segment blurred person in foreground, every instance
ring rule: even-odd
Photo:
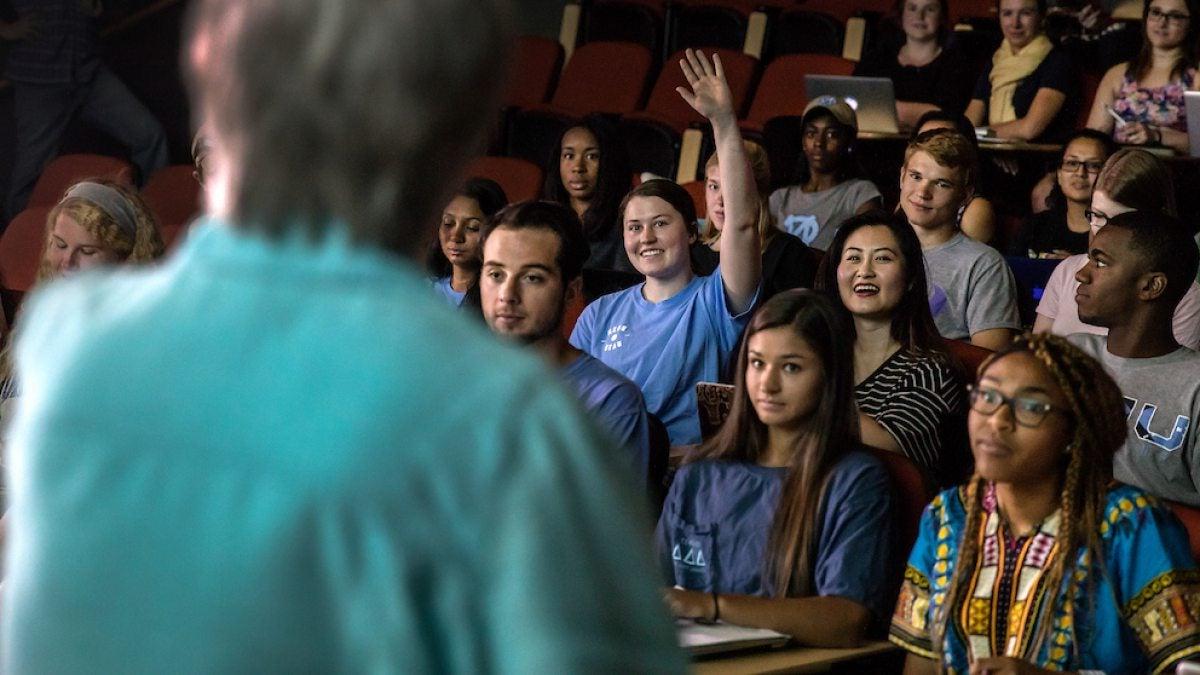
[[[185,59],[195,110],[210,126],[214,170],[206,179],[210,214],[165,267],[51,285],[30,299],[16,347],[17,371],[25,386],[10,437],[11,525],[0,658],[3,672],[294,672],[483,672],[680,671],[683,666],[653,586],[648,548],[628,545],[650,531],[597,432],[535,356],[500,344],[432,296],[414,258],[422,249],[425,227],[457,183],[500,91],[509,16],[500,0],[256,0],[206,0],[193,4]]]

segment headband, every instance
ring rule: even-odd
[[[89,202],[100,208],[107,215],[115,221],[120,229],[128,235],[131,240],[136,240],[137,230],[137,216],[132,204],[122,193],[111,187],[93,182],[81,182],[71,187],[63,197],[63,201],[72,198],[78,198]]]

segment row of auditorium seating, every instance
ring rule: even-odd
[[[836,55],[862,50],[865,39],[875,32],[878,18],[894,12],[894,0],[724,0],[586,0],[567,8],[567,14],[578,13],[577,40],[579,44],[598,41],[618,41],[642,44],[660,58],[687,47],[723,48],[746,51],[767,61],[782,55],[796,53],[822,53]],[[993,19],[997,14],[995,0],[956,0],[952,5],[952,21],[966,23]]]
[[[10,325],[23,296],[33,285],[46,236],[46,219],[49,212],[69,186],[85,178],[101,177],[132,185],[135,168],[127,161],[112,157],[88,154],[71,154],[58,157],[49,164],[38,179],[25,210],[14,217],[0,236],[0,304]],[[149,178],[141,192],[148,206],[158,219],[164,244],[170,249],[179,242],[190,221],[201,211],[201,192],[190,165],[165,166]]]
[[[591,42],[577,49],[559,73],[562,56],[561,46],[545,38],[525,37],[519,39],[517,60],[520,85],[507,97],[503,125],[503,137],[492,145],[497,154],[526,159],[541,165],[551,156],[560,134],[573,120],[595,112],[617,119],[634,171],[676,177],[683,133],[690,128],[703,128],[704,120],[681,99],[675,88],[686,84],[678,64],[683,52],[674,54],[656,74],[648,49],[631,43]],[[792,54],[776,59],[762,68],[759,59],[735,50],[713,49],[720,55],[743,129],[752,137],[762,133],[772,118],[798,115],[808,101],[803,79],[806,74],[850,75],[855,63],[841,57],[824,54]],[[530,83],[545,87],[537,92]]]

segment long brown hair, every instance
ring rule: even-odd
[[[1200,3],[1195,0],[1184,0],[1190,15],[1188,30],[1180,47],[1180,54],[1172,65],[1169,77],[1171,81],[1180,80],[1187,69],[1200,66]],[[1132,73],[1134,82],[1139,82],[1148,74],[1153,62],[1153,48],[1146,36],[1148,17],[1153,0],[1144,0],[1142,16],[1142,34],[1141,47],[1138,54],[1127,66],[1127,74]]]
[[[1124,402],[1120,389],[1099,363],[1059,336],[1027,333],[985,361],[978,370],[981,376],[995,362],[1013,353],[1028,353],[1044,367],[1058,385],[1067,403],[1074,431],[1060,475],[1062,486],[1060,507],[1059,554],[1051,565],[1046,587],[1053,596],[1043,605],[1036,630],[1022,658],[1035,658],[1050,637],[1052,612],[1060,608],[1068,615],[1067,624],[1078,659],[1074,597],[1081,587],[1086,598],[1094,598],[1095,575],[1088,573],[1081,582],[1074,573],[1079,548],[1085,548],[1083,560],[1088,572],[1098,568],[1103,573],[1103,553],[1099,532],[1107,491],[1112,479],[1113,456],[1126,437]],[[961,614],[980,552],[976,534],[984,517],[982,499],[986,486],[986,480],[976,473],[965,486],[966,519],[958,556],[947,596],[932,627],[934,649],[942,653],[946,632]],[[1065,579],[1067,583],[1064,604],[1058,594]]]
[[[778,293],[755,313],[739,350],[735,392],[730,415],[715,437],[700,447],[688,461],[704,459],[756,463],[768,450],[768,430],[754,411],[746,386],[749,338],[762,331],[783,327],[791,328],[819,357],[824,378],[820,401],[809,422],[807,433],[797,441],[772,526],[764,572],[776,597],[811,596],[819,530],[820,507],[832,469],[847,452],[859,446],[859,429],[852,384],[853,362],[851,342],[843,339],[849,329],[843,313],[823,293],[797,289]]]

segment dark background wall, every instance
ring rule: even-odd
[[[186,97],[179,73],[179,49],[188,0],[105,0],[103,50],[105,61],[161,121],[169,136],[172,163],[190,163],[189,153],[191,125]],[[557,39],[563,4],[562,0],[511,0],[519,33],[542,35]],[[11,88],[0,83],[0,201],[7,192],[14,141]],[[77,124],[69,131],[62,152],[97,152],[126,157],[125,149],[103,135]],[[13,14],[7,0],[0,0],[0,16],[11,18]]]

